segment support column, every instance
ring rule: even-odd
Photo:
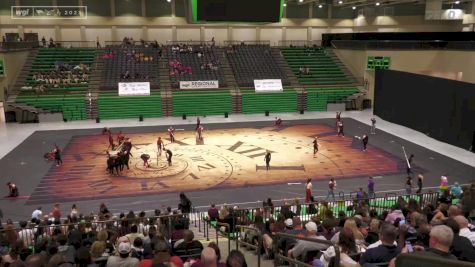
[[[200,28],[200,41],[206,41],[205,38],[206,38],[205,33],[205,28],[206,27],[202,26]]]
[[[308,17],[310,20],[313,16],[314,3],[309,3],[308,6]]]
[[[227,40],[229,41],[233,41],[233,27],[231,26],[228,27],[227,36]]]
[[[86,27],[84,26],[80,26],[80,41],[88,41],[86,36]],[[100,38],[99,41],[101,41]],[[102,41],[104,41],[103,39]]]
[[[84,4],[83,0],[78,0],[78,6],[84,6]]]
[[[117,32],[117,27],[115,26],[111,26],[111,37],[112,41],[122,41],[118,39]]]
[[[110,0],[110,9],[111,17],[115,17],[116,15],[116,13],[115,0]]]
[[[177,41],[177,28],[176,26],[172,26],[172,41]]]
[[[52,6],[58,6],[58,4],[57,0],[52,0]]]
[[[171,0],[171,17],[175,17],[176,13],[176,9],[175,0]]]
[[[24,27],[23,25],[19,25],[18,28],[18,33],[19,35],[23,40],[24,36]]]
[[[141,13],[142,17],[146,17],[146,5],[145,0],[141,0]]]
[[[256,39],[255,37],[256,41],[261,41],[260,34],[261,36],[260,32],[261,34],[260,27],[257,27],[255,28],[256,32]]]
[[[426,0],[425,13],[425,19],[428,20],[439,20],[441,15],[442,9],[442,0]]]
[[[281,38],[282,42],[285,42],[287,40],[286,36],[286,32],[287,28],[286,27],[282,27],[282,37]]]
[[[332,19],[332,6],[333,5],[329,4],[325,6],[327,6],[327,17],[328,19]]]
[[[312,41],[312,27],[307,27],[307,41],[310,41],[308,42]]]
[[[148,27],[146,26],[142,26],[142,39],[146,41],[149,41],[148,31]]]
[[[57,25],[54,27],[55,31],[55,40],[58,41],[62,41],[61,30],[60,31],[60,26]]]

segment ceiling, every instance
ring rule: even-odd
[[[310,3],[314,3],[317,5],[324,5],[331,4],[334,6],[349,7],[347,8],[353,7],[357,8],[367,6],[385,6],[401,4],[425,4],[426,0],[288,0],[285,2],[293,2],[299,5],[305,5]],[[444,4],[451,4],[455,6],[462,3],[471,2],[475,0],[442,0]]]

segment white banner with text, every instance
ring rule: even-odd
[[[150,95],[150,83],[148,82],[131,82],[127,83],[118,83],[119,95],[120,96],[146,96]]]
[[[180,81],[180,89],[215,89],[219,88],[219,84],[218,80],[212,80],[210,81]]]
[[[264,79],[262,80],[254,80],[255,93],[256,92],[279,92],[283,91],[283,87],[282,84],[281,79]]]

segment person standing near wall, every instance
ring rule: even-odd
[[[371,129],[370,134],[376,134],[376,120],[373,116],[373,118],[371,118]]]

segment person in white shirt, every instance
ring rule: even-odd
[[[34,245],[34,233],[32,229],[26,228],[28,224],[26,221],[22,221],[19,223],[22,230],[19,231],[18,236],[19,240],[22,240],[25,247],[26,247]]]
[[[33,211],[32,215],[32,219],[41,220],[42,216],[42,207],[38,207],[37,209]]]
[[[464,216],[458,215],[459,216],[455,216],[454,218],[458,225],[459,225],[460,229],[459,235],[465,237],[470,240],[470,241],[475,248],[475,232],[471,232],[468,227],[468,221]]]
[[[310,200],[312,193],[312,187],[311,178],[308,178],[308,179],[305,186],[306,188],[306,192],[305,203],[309,203],[310,201]]]

